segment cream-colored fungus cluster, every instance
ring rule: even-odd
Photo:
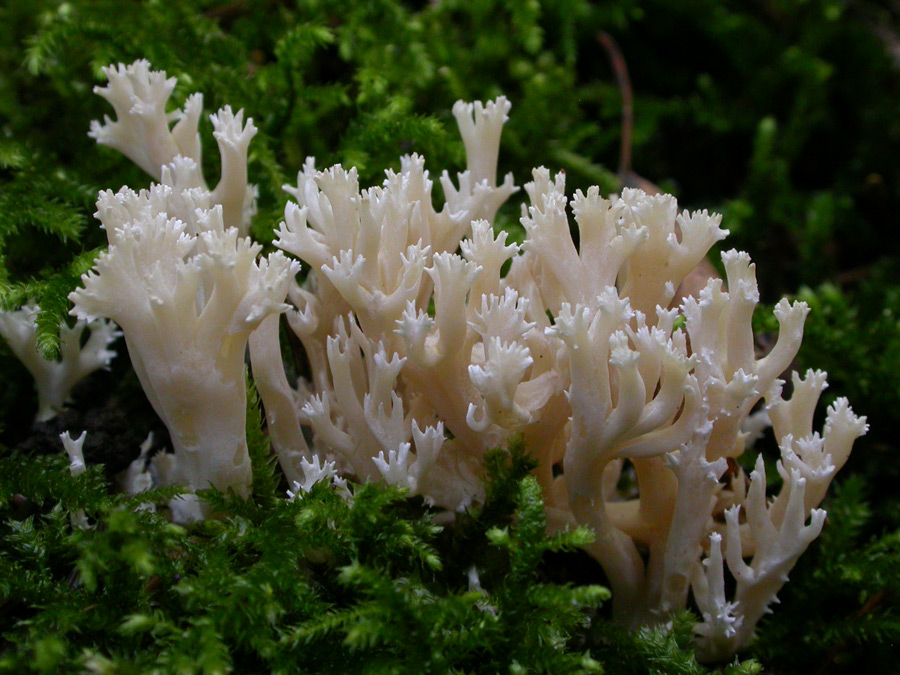
[[[758,301],[754,267],[745,252],[722,253],[727,280],[712,279],[694,296],[675,295],[681,282],[727,234],[715,213],[678,211],[674,197],[629,190],[607,199],[596,188],[566,196],[564,175],[534,169],[521,219],[527,236],[520,246],[492,226],[497,209],[517,190],[511,177],[495,180],[500,134],[511,105],[504,98],[452,108],[468,153],[466,172],[439,177],[446,203],[437,211],[423,157],[409,156],[377,186],[361,188],[355,170],[336,166],[319,172],[310,158],[299,173],[274,244],[282,250],[264,257],[246,235],[255,192],[247,183],[247,147],[256,129],[227,107],[211,117],[222,158],[222,179],[211,191],[200,172],[200,95],[192,95],[182,111],[166,112],[175,81],[139,62],[106,69],[109,86],[96,90],[115,107],[117,118],[92,127],[92,136],[126,154],[158,181],[148,190],[101,193],[97,213],[111,244],[71,298],[78,318],[109,317],[121,327],[144,390],[171,433],[175,453],[154,461],[161,480],[195,490],[210,486],[249,494],[251,476],[244,429],[246,345],[279,463],[297,494],[323,478],[345,476],[400,485],[450,513],[482,499],[482,456],[519,433],[538,461],[550,525],[558,529],[584,524],[597,534],[586,550],[602,565],[612,590],[615,618],[630,625],[663,622],[693,597],[703,616],[697,628],[701,657],[723,659],[747,642],[796,561],[824,525],[820,501],[866,425],[841,398],[830,407],[822,433],[813,430],[813,412],[826,381],[821,371],[794,376],[791,398],[783,399],[781,379],[800,347],[807,306],[782,300],[776,308],[780,334],[770,354],[756,355],[750,318]],[[747,477],[736,461],[750,443],[750,424],[768,416],[781,447],[779,492],[768,497],[762,460]],[[280,314],[305,348],[310,374],[293,384],[285,375],[279,342]],[[731,599],[725,593],[725,568],[737,582]],[[299,260],[310,270],[298,284]]]

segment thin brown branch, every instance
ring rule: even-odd
[[[235,19],[246,11],[246,0],[235,0],[226,4],[209,9],[204,13],[207,17],[216,21],[227,22]]]
[[[624,177],[632,172],[632,152],[633,116],[633,94],[626,62],[622,53],[614,39],[608,33],[602,32],[597,35],[597,40],[606,52],[618,84],[622,99],[622,127],[619,164],[619,174]]]

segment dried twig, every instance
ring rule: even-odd
[[[607,32],[602,32],[597,35],[597,39],[606,52],[618,84],[622,98],[622,128],[618,171],[621,177],[632,173],[633,96],[633,94],[626,62],[622,53],[614,39]]]

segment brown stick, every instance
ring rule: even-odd
[[[602,32],[597,35],[597,39],[606,52],[618,84],[622,99],[622,128],[619,164],[618,170],[621,177],[632,173],[632,152],[633,116],[633,91],[631,85],[626,62],[622,53],[614,39],[607,32]]]

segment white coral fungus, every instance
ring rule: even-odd
[[[60,327],[60,355],[58,360],[45,359],[39,349],[37,337],[37,316],[40,308],[36,305],[26,305],[15,311],[0,311],[0,334],[6,341],[10,349],[25,366],[33,377],[38,395],[38,410],[35,421],[45,421],[53,417],[61,411],[77,383],[94,371],[108,368],[116,353],[108,348],[120,334],[113,323],[103,320],[88,322],[80,319],[71,327],[63,323]],[[82,343],[86,330],[88,338]]]
[[[98,214],[108,234],[110,248],[97,259],[94,270],[83,276],[84,287],[70,294],[76,316],[86,319],[102,316],[112,318],[122,328],[132,364],[151,403],[169,429],[178,463],[174,480],[194,490],[211,486],[248,495],[250,483],[250,465],[245,436],[245,405],[244,356],[249,335],[268,314],[284,311],[288,283],[297,268],[280,252],[258,259],[262,247],[238,236],[236,228],[224,229],[221,205],[200,213],[198,221],[206,230],[197,235],[188,234],[185,223],[158,210],[167,186],[155,186],[138,194],[124,188],[117,194],[103,193]]]
[[[418,154],[402,158],[400,172],[388,171],[382,185],[361,189],[356,170],[335,166],[320,172],[309,158],[298,175],[274,244],[312,268],[302,285],[291,280],[296,270],[280,252],[258,261],[259,248],[226,227],[246,216],[246,146],[253,132],[226,108],[214,121],[225,166],[222,183],[211,194],[198,178],[197,97],[174,115],[163,109],[175,83],[141,63],[107,70],[111,85],[101,92],[117,109],[118,121],[95,126],[94,136],[126,153],[163,183],[146,191],[101,194],[98,212],[111,246],[73,297],[78,317],[109,316],[122,325],[132,360],[151,401],[171,430],[177,458],[176,480],[193,489],[214,485],[247,494],[250,475],[244,433],[243,359],[246,340],[273,445],[296,495],[336,473],[397,484],[450,512],[482,499],[482,454],[520,434],[537,460],[551,527],[590,526],[597,536],[586,550],[602,564],[613,592],[614,616],[627,625],[662,622],[694,598],[704,617],[697,627],[701,656],[723,659],[747,642],[799,556],[822,528],[824,491],[867,426],[841,398],[831,407],[822,433],[812,430],[813,410],[826,381],[820,371],[794,377],[793,396],[783,399],[781,379],[799,349],[807,306],[782,300],[775,309],[781,332],[770,354],[757,357],[750,319],[758,300],[754,266],[743,252],[722,253],[727,280],[711,279],[696,296],[676,297],[676,288],[726,234],[716,213],[679,211],[674,197],[627,189],[607,200],[595,187],[566,196],[564,175],[534,169],[521,219],[527,236],[520,246],[492,227],[498,208],[517,190],[510,175],[496,183],[497,153],[510,102],[457,103],[453,110],[467,151],[467,171],[439,178],[447,201],[435,209],[430,175]],[[748,478],[733,460],[742,454],[767,413],[781,446],[781,490],[770,500],[761,462]],[[305,348],[310,373],[291,387],[281,362],[277,313],[286,309],[287,323]],[[615,488],[626,471],[635,487],[624,495]],[[737,580],[733,599],[726,598],[725,569]]]

